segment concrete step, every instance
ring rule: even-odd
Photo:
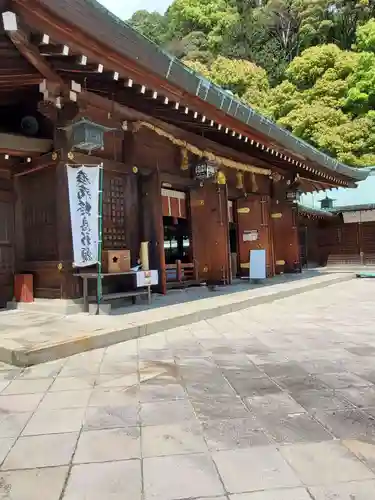
[[[31,303],[24,303],[12,301],[7,303],[7,309],[24,311],[29,312],[43,312],[51,314],[55,314],[68,315],[76,314],[82,312],[83,302],[81,299],[75,300],[51,299],[36,299]]]
[[[263,287],[220,296],[215,294],[209,298],[115,316],[100,316],[78,315],[67,318],[57,317],[55,323],[51,314],[47,326],[43,324],[43,331],[38,341],[37,324],[31,328],[32,334],[28,335],[28,331],[21,333],[14,322],[14,339],[8,327],[7,334],[0,338],[0,361],[20,366],[29,366],[66,357],[93,349],[106,347],[114,344],[202,321],[258,305],[270,303],[274,301],[355,279],[355,274],[344,274],[322,275],[318,277]],[[27,318],[22,318],[27,325]],[[32,314],[29,321],[32,322]]]

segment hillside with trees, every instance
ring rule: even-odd
[[[183,61],[188,66],[234,94],[263,114],[323,151],[348,164],[360,167],[375,164],[375,0],[188,0],[175,0],[164,15],[155,12],[137,11],[129,21],[132,26]]]

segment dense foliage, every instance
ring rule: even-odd
[[[322,150],[349,164],[360,166],[375,164],[375,0],[175,0],[164,15],[142,11],[136,12],[129,22],[145,35],[170,51],[192,68],[233,93],[256,109]]]

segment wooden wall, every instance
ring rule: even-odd
[[[321,232],[321,222],[317,219],[309,219],[305,217],[298,217],[298,226],[300,249],[300,257],[302,266],[313,265],[323,265],[326,260],[324,253],[320,245],[319,237]]]
[[[238,247],[239,251],[239,259],[241,274],[248,276],[249,270],[249,261],[250,251],[254,249],[266,249],[266,257],[267,275],[271,277],[274,273],[274,267],[272,234],[272,230],[270,222],[270,200],[269,196],[255,195],[254,194],[237,200]],[[250,231],[256,231],[259,237],[254,241],[248,241],[246,238]]]
[[[299,239],[296,215],[296,206],[291,203],[285,202],[274,203],[272,206],[272,212],[271,216],[272,220],[273,242],[274,249],[275,267],[276,273],[281,272],[291,272],[299,266],[300,258]]]
[[[170,172],[179,175],[183,175],[183,173],[180,169],[181,154],[180,149],[167,139],[162,137],[150,130],[142,127],[135,135],[134,154],[134,163],[140,168],[146,168],[159,170],[159,172]]]
[[[5,170],[0,170],[0,308],[5,307],[7,301],[13,300],[13,283],[14,261],[14,198],[13,187],[9,172]]]
[[[57,222],[56,185],[56,168],[53,166],[42,170],[34,172],[19,178],[20,186],[20,193],[22,197],[23,226],[25,243],[24,258],[24,262],[45,261],[57,260],[58,254],[56,226]]]
[[[371,264],[375,263],[375,222],[355,223],[344,223],[341,217],[335,219],[332,223],[328,223],[319,231],[319,244],[322,252],[325,256],[325,261],[329,264]]]
[[[212,183],[206,183],[203,188],[199,187],[190,192],[190,206],[192,233],[192,239],[193,253],[198,269],[200,279],[214,283],[227,283],[230,279],[229,256],[229,238],[228,205],[226,191],[224,186],[219,187]]]
[[[375,222],[355,223],[344,223],[341,215],[338,216],[324,219],[308,219],[302,216],[299,217],[299,229],[300,233],[305,233],[308,259],[311,262],[315,262],[320,265],[359,264],[375,264]]]
[[[367,261],[371,261],[372,265],[375,261],[375,222],[366,222],[359,225],[361,250],[364,255],[365,263],[370,263]]]
[[[17,273],[32,273],[34,277],[34,293],[36,297],[45,297],[56,298],[60,297],[61,279],[57,266],[59,260],[57,223],[58,219],[58,203],[57,198],[58,194],[56,172],[56,166],[52,165],[40,170],[16,178],[15,183],[18,195],[16,208],[19,213],[16,227],[17,249]]]

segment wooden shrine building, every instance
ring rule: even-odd
[[[303,195],[298,206],[298,222],[300,238],[301,259],[302,265],[318,265],[322,266],[343,265],[375,265],[375,170],[373,166],[363,170],[368,176],[365,180],[358,182],[356,190],[342,188],[329,190],[324,193],[311,193]]]
[[[104,164],[104,249],[129,249],[133,266],[138,261],[141,241],[149,241],[150,266],[159,271],[159,292],[166,293],[168,283],[185,281],[231,283],[233,278],[249,272],[249,251],[258,247],[266,250],[268,275],[298,269],[300,258],[294,192],[352,186],[367,175],[331,159],[256,113],[233,96],[199,76],[115,17],[94,0],[0,0],[0,304],[13,299],[14,274],[32,273],[34,277],[34,296],[44,298],[75,298],[81,295],[81,284],[72,267],[72,242],[66,168],[67,164]],[[93,150],[75,140],[71,126],[83,118],[91,125],[83,133],[104,138],[102,146]]]

